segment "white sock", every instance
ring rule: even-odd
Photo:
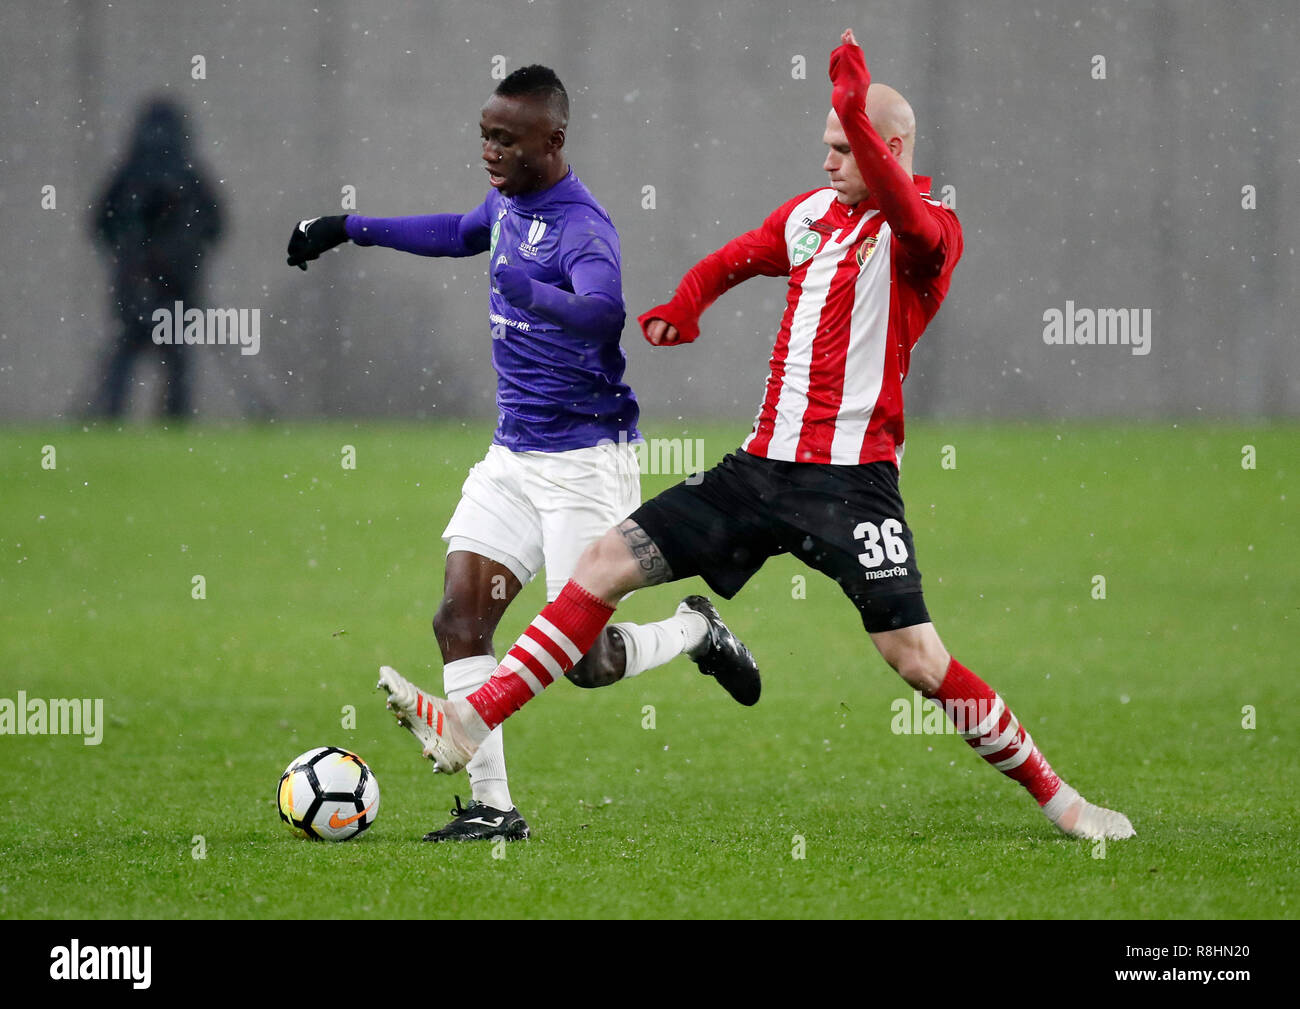
[[[1063,781],[1056,794],[1040,809],[1062,831],[1072,836],[1095,840],[1102,839],[1120,839],[1135,836],[1136,832],[1128,818],[1124,814],[1090,803]]]
[[[702,615],[693,611],[685,611],[659,622],[644,625],[620,623],[610,625],[624,639],[626,656],[625,679],[668,662],[677,656],[698,649],[708,637],[708,623]]]
[[[504,753],[502,726],[497,726],[480,746],[466,767],[471,782],[472,798],[496,809],[509,810],[514,807],[509,790]],[[498,666],[498,660],[492,655],[480,655],[454,661],[444,666],[444,689],[449,700],[463,699],[487,682]]]
[[[1061,827],[1062,819],[1066,813],[1071,811],[1075,805],[1081,798],[1080,794],[1063,780],[1057,791],[1050,800],[1040,808],[1050,821]],[[1071,817],[1069,827],[1073,827],[1075,817]]]

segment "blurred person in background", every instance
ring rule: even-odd
[[[155,309],[172,309],[178,300],[191,307],[200,291],[203,260],[222,232],[222,210],[216,194],[193,156],[189,117],[177,103],[157,98],[144,105],[138,115],[130,147],[124,161],[112,174],[93,210],[92,234],[111,265],[111,306],[118,325],[90,414],[115,418],[125,412],[133,366],[142,352],[161,361],[164,384],[162,413],[175,420],[190,416],[192,369],[187,347],[179,344],[156,346],[152,339]]]

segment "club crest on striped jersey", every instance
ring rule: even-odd
[[[801,236],[793,243],[790,252],[790,260],[792,268],[800,266],[815,255],[821,245],[821,236],[810,230]]]
[[[856,255],[857,264],[861,269],[872,254],[878,242],[878,237],[875,235],[870,235],[863,242],[859,244]]]
[[[540,218],[536,218],[530,223],[526,241],[521,242],[518,248],[520,254],[530,258],[538,255],[540,245],[547,230],[547,223]]]

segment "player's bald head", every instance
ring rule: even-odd
[[[906,150],[910,153],[914,142],[916,126],[915,116],[911,106],[899,92],[888,85],[873,82],[869,87],[866,102],[866,112],[876,130],[886,142],[896,137],[902,141]]]
[[[916,126],[914,113],[909,103],[897,90],[885,84],[871,83],[864,106],[873,127],[890,148],[906,170],[911,173]],[[842,145],[848,146],[842,125],[836,112],[832,109],[828,115],[824,140],[828,146]]]
[[[869,87],[864,107],[872,126],[884,141],[906,172],[911,173],[916,124],[912,108],[899,92],[888,85],[873,83]],[[832,184],[842,202],[855,203],[869,194],[837,113],[832,109],[828,114],[823,141],[830,150],[822,168],[830,174]]]

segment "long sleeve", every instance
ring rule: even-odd
[[[424,256],[440,256],[463,257],[486,251],[489,245],[490,228],[487,222],[486,203],[467,214],[439,214],[381,218],[350,214],[344,223],[348,237],[358,245],[369,246],[377,245]]]
[[[644,333],[651,319],[659,318],[673,325],[680,333],[680,343],[690,342],[699,337],[699,318],[708,307],[729,289],[755,276],[780,276],[788,274],[790,266],[784,239],[784,221],[792,205],[800,200],[802,195],[779,208],[758,228],[740,235],[696,263],[681,280],[670,302],[651,309],[638,318]]]
[[[865,102],[870,80],[860,46],[845,44],[833,51],[830,63],[830,76],[833,84],[832,105],[841,123],[862,177],[896,239],[906,252],[916,258],[930,258],[939,250],[943,237],[941,228],[917,190],[911,178],[870,122],[865,110]]]
[[[608,339],[616,341],[620,338],[626,314],[621,292],[621,278],[618,266],[601,241],[570,264],[568,279],[574,291],[568,292],[558,287],[530,280],[531,300],[527,307],[551,320],[580,338],[597,340]]]
[[[607,221],[596,219],[586,220],[576,214],[565,225],[557,264],[562,280],[545,282],[530,277],[528,271],[519,265],[493,265],[493,285],[511,305],[540,316],[580,339],[600,342],[620,340],[625,318],[625,310],[622,296],[620,259],[616,234]]]

